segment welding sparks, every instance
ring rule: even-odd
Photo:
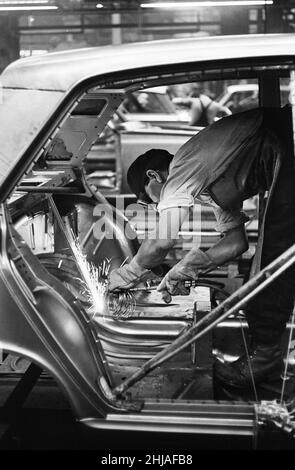
[[[130,317],[134,312],[136,303],[134,295],[129,291],[113,294],[108,293],[110,267],[111,263],[109,259],[105,258],[98,267],[88,261],[86,255],[83,254],[78,238],[73,233],[70,229],[70,234],[72,241],[70,245],[82,278],[83,294],[86,298],[88,303],[90,304],[89,311],[93,312],[92,320],[97,315],[101,317],[111,314],[115,319],[124,319]]]
[[[110,266],[110,260],[104,260],[101,266],[95,266],[94,264],[87,261],[87,257],[83,253],[80,246],[79,240],[74,235],[72,231],[71,233],[72,242],[71,246],[78,268],[82,277],[83,285],[85,290],[83,295],[86,295],[88,301],[91,305],[90,310],[94,311],[93,318],[98,314],[98,315],[102,316],[108,313],[108,303],[107,299],[108,287],[108,278]]]
[[[83,292],[82,293],[86,298],[87,303],[90,304],[89,310],[94,311],[93,318],[97,315],[102,316],[112,314],[114,318],[128,317],[134,311],[135,305],[135,297],[131,294],[125,293],[117,295],[110,295],[108,291],[109,283],[109,276],[111,261],[105,258],[101,264],[97,268],[94,264],[87,261],[87,256],[83,254],[78,237],[75,237],[67,216],[67,223],[64,223],[53,199],[51,195],[48,195],[48,200],[58,224],[68,243],[76,262],[77,267],[80,272]],[[122,265],[127,261],[127,257],[122,264]],[[60,263],[58,267],[60,268]]]

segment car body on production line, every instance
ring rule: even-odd
[[[259,103],[259,87],[258,83],[243,83],[241,84],[231,85],[227,86],[224,92],[217,100],[220,104],[229,108],[233,112],[241,112],[258,107]],[[289,86],[285,84],[281,84],[280,88],[281,100],[281,104],[282,106],[287,104],[289,100],[289,93],[290,91]]]
[[[218,324],[214,330],[178,349],[176,345],[199,321],[242,285],[248,272],[252,253],[242,262],[238,259],[204,277],[188,297],[175,297],[171,305],[164,305],[156,291],[136,294],[132,305],[125,302],[114,310],[111,304],[94,302],[91,282],[97,273],[105,282],[108,271],[133,257],[139,246],[138,234],[132,226],[134,211],[145,221],[146,212],[136,204],[125,207],[131,196],[127,187],[122,188],[123,175],[139,151],[157,145],[174,151],[192,135],[192,130],[151,128],[119,131],[110,124],[120,106],[131,93],[172,84],[215,80],[259,79],[260,103],[264,106],[280,107],[280,83],[287,78],[294,89],[295,35],[269,35],[186,39],[103,47],[56,53],[16,61],[1,74],[3,102],[0,106],[0,217],[1,231],[0,286],[1,305],[0,320],[0,349],[25,358],[52,376],[65,394],[78,421],[95,431],[104,429],[240,436],[253,437],[262,418],[260,403],[245,402],[217,388],[212,367],[214,356],[219,355],[235,359],[244,349],[239,330],[248,331],[242,312]],[[194,242],[205,246],[214,228],[200,231],[201,216],[195,215],[184,236],[182,249],[189,249]],[[169,255],[169,263],[159,267],[162,273],[178,260],[173,250]],[[116,146],[121,150],[120,159],[113,159]],[[95,144],[95,164],[90,158]],[[157,222],[155,214],[150,220],[151,227]],[[196,239],[190,239],[192,229]]]
[[[175,106],[169,96],[166,86],[156,86],[158,87],[149,88],[129,94],[117,110],[117,116],[118,120],[124,123],[135,122],[145,123],[166,128],[180,128],[183,126],[188,125],[189,119],[189,112],[185,110],[179,111]]]

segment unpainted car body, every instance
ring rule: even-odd
[[[220,324],[212,339],[190,345],[149,375],[144,373],[146,362],[161,353],[196,322],[201,315],[222,299],[216,293],[226,296],[241,285],[245,275],[235,265],[207,280],[203,300],[197,287],[188,298],[176,298],[174,304],[164,309],[157,294],[149,293],[137,298],[136,307],[131,316],[112,316],[104,306],[94,311],[82,288],[79,264],[73,254],[77,243],[88,262],[97,267],[108,258],[114,268],[135,254],[138,247],[136,234],[116,204],[111,205],[85,170],[90,149],[127,95],[145,88],[186,81],[191,82],[218,78],[259,77],[261,84],[261,103],[265,106],[280,106],[279,79],[289,77],[291,81],[291,95],[294,88],[295,35],[227,37],[177,40],[65,52],[18,61],[7,68],[2,75],[3,103],[0,107],[0,191],[1,213],[0,296],[3,307],[0,314],[0,348],[23,355],[50,372],[66,394],[78,419],[90,428],[195,433],[218,433],[252,436],[255,432],[255,408],[247,403],[215,402],[213,398],[212,350],[223,348],[223,352],[234,357],[243,346],[238,340],[228,344],[229,330],[245,325],[243,317]],[[120,385],[138,369],[145,375],[131,387],[131,396],[119,393]],[[116,178],[120,180],[134,154],[128,150],[122,159],[126,168],[116,169]],[[57,139],[66,149],[59,153],[52,152]],[[160,132],[161,147],[171,145],[171,135],[166,142]],[[97,224],[104,224],[105,230],[97,236]],[[193,397],[189,395],[188,383],[193,385]],[[146,131],[145,143],[148,148],[150,134]],[[205,397],[197,394],[205,389]],[[134,134],[133,149],[137,146]],[[102,204],[106,213],[100,211]]]
[[[217,100],[221,105],[226,106],[233,112],[242,112],[259,106],[259,85],[256,83],[248,83],[246,84],[229,85],[225,91]],[[290,90],[288,85],[283,84],[280,86],[281,98],[281,102],[282,106],[288,104],[289,100],[289,96]]]
[[[163,86],[160,86],[138,91],[130,94],[118,109],[117,114],[117,121],[125,122],[136,122],[149,124],[166,128],[180,128],[189,122],[189,112],[185,111],[178,111],[174,105],[167,92],[167,87]],[[126,124],[127,128],[132,126]]]

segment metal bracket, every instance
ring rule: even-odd
[[[295,438],[295,420],[292,420],[292,417],[285,403],[280,403],[276,400],[271,401],[261,401],[261,403],[254,405],[256,413],[258,425],[274,425],[279,428],[291,435]]]

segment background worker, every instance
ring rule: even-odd
[[[190,93],[188,97],[184,98],[173,98],[173,103],[177,105],[184,104],[188,105],[190,108],[190,118],[189,125],[196,126],[205,127],[212,123],[218,118],[226,116],[232,114],[230,110],[226,107],[217,102],[207,95],[201,88],[199,84],[192,84]]]
[[[186,295],[189,291],[184,285],[184,280],[197,280],[199,272],[213,269],[240,255],[248,249],[247,237],[244,225],[248,219],[242,210],[242,202],[260,191],[269,191],[268,203],[265,208],[252,269],[252,275],[272,261],[295,242],[295,179],[291,108],[257,108],[221,119],[195,135],[178,150],[174,157],[165,150],[153,149],[138,157],[128,170],[128,183],[138,198],[149,204],[156,203],[160,215],[158,226],[152,237],[144,241],[135,257],[127,264],[111,273],[110,290],[118,288],[130,288],[150,276],[152,268],[161,263],[176,241],[180,227],[188,215],[190,207],[199,202],[212,205],[217,221],[217,230],[221,232],[222,238],[205,252],[194,246],[166,275],[158,288],[166,302],[170,302],[172,295]],[[252,384],[251,373],[257,383],[282,370],[282,356],[280,341],[294,304],[294,291],[295,269],[291,267],[267,288],[247,304],[246,315],[252,340],[250,352],[251,370],[246,353],[233,363],[216,362],[216,375],[222,382],[236,387],[247,388]]]

